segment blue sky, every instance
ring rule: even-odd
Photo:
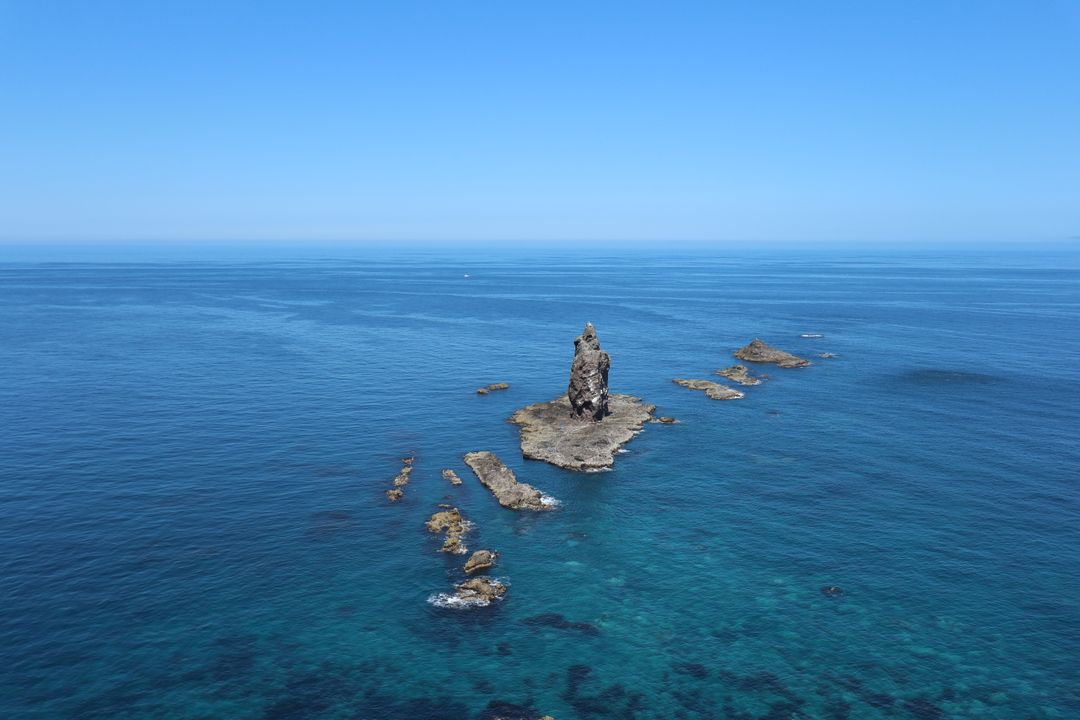
[[[811,244],[1067,242],[1080,234],[1080,1],[956,2],[398,2],[376,3],[0,1],[0,240],[64,240],[682,241]]]

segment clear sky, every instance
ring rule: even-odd
[[[642,240],[856,243],[1073,241],[1080,235],[1080,0],[693,2],[145,2],[0,0],[0,239],[15,240]]]

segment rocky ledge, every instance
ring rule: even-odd
[[[489,569],[497,563],[498,553],[487,550],[478,550],[472,554],[465,564],[463,569],[466,574],[471,574]]]
[[[739,364],[721,370],[717,370],[715,374],[719,375],[739,384],[746,386],[753,386],[761,383],[762,379],[757,377],[751,376],[747,367],[743,365]]]
[[[464,458],[466,464],[473,470],[480,482],[492,492],[502,507],[518,510],[523,509],[538,511],[552,510],[558,502],[528,484],[518,482],[514,473],[490,451],[469,452]]]
[[[652,417],[655,406],[630,395],[614,394],[607,398],[608,414],[599,422],[580,421],[572,415],[570,399],[565,395],[552,401],[530,405],[515,412],[509,421],[520,426],[522,454],[527,458],[544,461],[566,469],[578,471],[596,471],[613,466],[616,452],[637,434]]]
[[[427,529],[431,532],[436,533],[446,531],[446,536],[440,551],[456,554],[463,554],[468,551],[464,541],[464,537],[472,526],[463,517],[457,508],[449,507],[442,511],[434,513],[426,523]]]
[[[694,390],[703,391],[710,398],[716,400],[727,400],[740,399],[746,396],[742,392],[721,384],[712,381],[691,379],[675,378],[673,382],[684,387]]]
[[[759,339],[754,339],[749,344],[733,353],[736,358],[746,361],[760,363],[773,363],[782,368],[793,368],[806,366],[810,364],[808,360],[803,359],[781,350],[771,347]]]
[[[509,384],[504,382],[502,383],[493,383],[477,389],[476,393],[480,395],[486,395],[493,391],[505,390],[509,388]]]

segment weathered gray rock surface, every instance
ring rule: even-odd
[[[504,382],[502,383],[493,383],[477,389],[475,393],[482,395],[488,394],[493,391],[505,390],[509,388],[509,384]]]
[[[491,491],[502,506],[515,510],[524,509],[537,511],[550,510],[557,506],[557,501],[543,494],[533,486],[517,481],[515,474],[492,453],[487,451],[466,453],[464,459],[483,485]]]
[[[487,550],[478,550],[471,555],[464,566],[464,572],[470,574],[489,569],[496,564],[498,557],[498,553]]]
[[[631,395],[615,394],[608,397],[608,413],[600,422],[582,421],[573,415],[571,402],[566,395],[552,401],[530,405],[515,412],[509,421],[520,426],[522,454],[527,458],[545,461],[557,466],[576,471],[593,471],[612,467],[617,451],[637,434],[651,418],[655,406]]]
[[[805,366],[810,364],[808,360],[803,359],[781,350],[771,347],[759,339],[754,339],[749,344],[733,353],[736,358],[746,361],[760,363],[773,363],[782,368],[792,368]]]
[[[444,469],[441,473],[442,477],[453,485],[457,486],[462,484],[461,478],[457,475],[455,471],[451,469]]]
[[[727,386],[712,381],[706,380],[675,378],[673,382],[689,389],[702,391],[710,398],[716,400],[727,400],[740,399],[745,397],[744,393]]]
[[[586,323],[583,333],[575,339],[575,353],[572,365],[567,395],[575,418],[584,420],[601,421],[608,413],[608,377],[610,366],[610,356],[602,350],[595,329],[591,323]]]
[[[753,386],[761,383],[762,379],[750,375],[747,367],[743,365],[733,365],[733,366],[716,371],[716,374],[726,378],[744,386]]]

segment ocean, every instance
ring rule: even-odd
[[[1080,254],[782,253],[518,250],[333,251],[198,257],[0,257],[0,717],[24,720],[247,719],[470,720],[477,718],[797,719],[1079,718],[1080,707]],[[640,396],[680,423],[646,426],[608,472],[580,474],[522,458],[512,411],[565,393],[575,336],[591,321],[611,359],[611,391]],[[462,579],[462,557],[438,553],[441,538],[423,527],[440,503],[453,504],[476,526],[466,544],[501,552],[494,574],[510,585],[506,598],[488,607],[446,608],[430,601]],[[740,400],[716,401],[670,382],[675,377],[711,379],[754,337],[813,361],[802,369],[751,368],[769,377]],[[503,509],[462,462],[464,452],[492,450],[524,480],[562,502],[552,513]],[[401,502],[389,503],[384,492],[410,452],[415,468]],[[509,390],[477,396],[476,387],[508,381]],[[453,468],[465,482],[454,488],[439,475]]]

